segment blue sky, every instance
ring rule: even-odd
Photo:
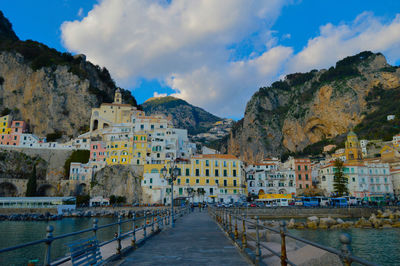
[[[339,59],[366,49],[383,52],[390,63],[398,65],[400,61],[400,36],[396,35],[400,27],[400,18],[396,17],[400,10],[400,1],[344,0],[327,1],[315,0],[294,1],[272,0],[188,1],[184,0],[152,1],[106,0],[102,1],[54,0],[24,0],[4,1],[0,1],[0,8],[13,25],[14,30],[21,39],[33,39],[61,51],[69,51],[73,53],[85,53],[92,62],[108,68],[119,86],[130,89],[140,103],[155,95],[173,94],[218,115],[237,119],[243,116],[245,104],[259,87],[265,86],[291,72],[330,67]]]

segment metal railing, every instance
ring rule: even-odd
[[[51,255],[52,247],[52,243],[57,240],[90,232],[93,232],[94,236],[97,237],[97,231],[114,226],[117,226],[117,231],[113,238],[99,243],[99,248],[113,242],[117,242],[115,255],[120,255],[122,248],[121,241],[129,237],[132,237],[131,242],[131,247],[136,248],[138,243],[137,236],[137,232],[143,231],[143,238],[139,241],[144,241],[152,235],[161,230],[165,227],[171,224],[171,215],[170,210],[156,210],[148,211],[144,210],[140,212],[134,212],[132,218],[124,220],[123,221],[121,215],[118,216],[118,221],[116,222],[100,226],[98,226],[98,218],[93,218],[93,227],[79,231],[73,232],[57,236],[53,236],[54,227],[51,225],[46,226],[46,238],[9,247],[0,249],[0,254],[27,247],[42,244],[46,245],[43,264],[47,266],[52,265],[59,265],[71,260],[70,254],[63,257],[52,260]],[[189,207],[182,207],[174,209],[174,220],[186,213],[189,213]],[[122,225],[127,223],[132,223],[132,229],[126,232],[122,232]],[[150,228],[150,232],[146,232],[149,230]]]
[[[296,264],[288,259],[286,247],[286,238],[290,238],[303,243],[339,256],[343,264],[347,266],[352,264],[353,262],[369,266],[376,266],[376,264],[351,254],[351,236],[344,233],[340,235],[339,240],[341,244],[341,248],[340,250],[320,244],[314,242],[288,233],[286,230],[286,223],[282,221],[279,229],[268,227],[260,224],[258,215],[253,219],[248,219],[244,213],[240,214],[240,209],[233,209],[210,207],[208,209],[210,214],[238,246],[245,252],[248,248],[248,239],[249,239],[255,242],[254,255],[252,259],[255,265],[260,265],[261,263],[262,254],[261,247],[265,248],[275,256],[280,257],[281,265],[283,266]],[[260,231],[262,230],[269,231],[280,235],[281,239],[281,252],[274,250],[265,243],[260,240]],[[245,231],[248,230],[248,225],[251,225],[255,227],[255,237],[253,237]],[[238,224],[242,223],[242,231],[239,233]],[[232,225],[232,218],[234,221],[234,225]]]

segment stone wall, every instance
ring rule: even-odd
[[[263,219],[276,218],[306,218],[311,216],[324,217],[338,217],[351,218],[370,217],[372,213],[376,213],[379,208],[369,208],[371,207],[363,208],[359,207],[345,208],[302,208],[282,207],[280,208],[241,208],[239,213],[246,214],[249,216],[258,216]],[[389,207],[395,209],[400,209],[399,207]]]

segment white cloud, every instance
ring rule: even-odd
[[[78,17],[82,17],[83,15],[83,8],[81,8],[83,7],[79,8],[77,15]]]
[[[240,107],[236,106],[225,112],[220,111],[224,108],[224,101],[238,97],[229,92],[229,88],[220,86],[230,85],[235,91],[248,90],[247,96],[256,90],[255,85],[249,82],[249,78],[242,75],[242,80],[233,75],[234,81],[225,81],[226,75],[231,76],[241,70],[249,72],[246,66],[256,70],[249,75],[257,77],[256,82],[260,80],[260,74],[271,68],[263,66],[261,70],[255,69],[259,63],[255,61],[233,63],[229,62],[231,52],[227,47],[243,40],[257,32],[261,40],[268,44],[270,27],[278,16],[286,0],[198,0],[194,1],[188,0],[159,1],[103,0],[80,21],[65,22],[62,26],[62,37],[65,47],[72,52],[85,53],[90,61],[108,68],[113,76],[123,86],[132,86],[138,78],[159,79],[168,81],[182,98],[220,115],[242,115],[245,102],[249,99],[239,99],[242,103]],[[199,85],[199,80],[208,87],[203,89]],[[206,90],[210,98],[204,96]],[[280,49],[274,50],[274,54],[278,53]]]
[[[156,97],[154,98],[159,97],[165,97],[169,95],[166,93],[162,93],[154,92],[153,95],[153,97]]]
[[[337,61],[347,56],[353,55],[362,51],[369,50],[375,52],[382,52],[389,60],[392,63],[400,58],[400,15],[398,15],[391,21],[387,23],[383,23],[379,18],[374,17],[372,13],[364,12],[358,16],[350,25],[342,24],[336,26],[329,23],[320,27],[320,35],[309,40],[307,45],[302,51],[295,55],[287,69],[288,73],[296,71],[308,71],[312,69],[326,68],[333,65]]]
[[[352,23],[335,25],[329,23],[320,27],[320,35],[310,39],[305,47],[298,54],[293,54],[293,48],[280,45],[280,41],[292,38],[289,32],[279,37],[271,28],[280,13],[281,9],[290,0],[171,0],[102,0],[81,20],[66,22],[61,26],[64,45],[68,50],[78,53],[85,53],[90,61],[108,68],[121,87],[131,87],[141,78],[156,79],[167,84],[176,91],[175,95],[218,115],[241,117],[247,101],[259,87],[267,85],[285,74],[297,71],[308,71],[315,68],[325,68],[334,64],[337,60],[364,50],[369,50],[383,52],[391,62],[400,59],[400,15],[386,23],[369,13],[362,13]],[[233,62],[230,59],[232,55],[231,47],[249,40],[257,47],[264,47],[264,52],[251,53],[248,58]]]

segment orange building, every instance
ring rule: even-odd
[[[312,174],[311,163],[310,159],[306,158],[297,158],[299,159],[294,159],[294,168],[296,176],[296,188],[299,189],[311,188],[312,186]]]

